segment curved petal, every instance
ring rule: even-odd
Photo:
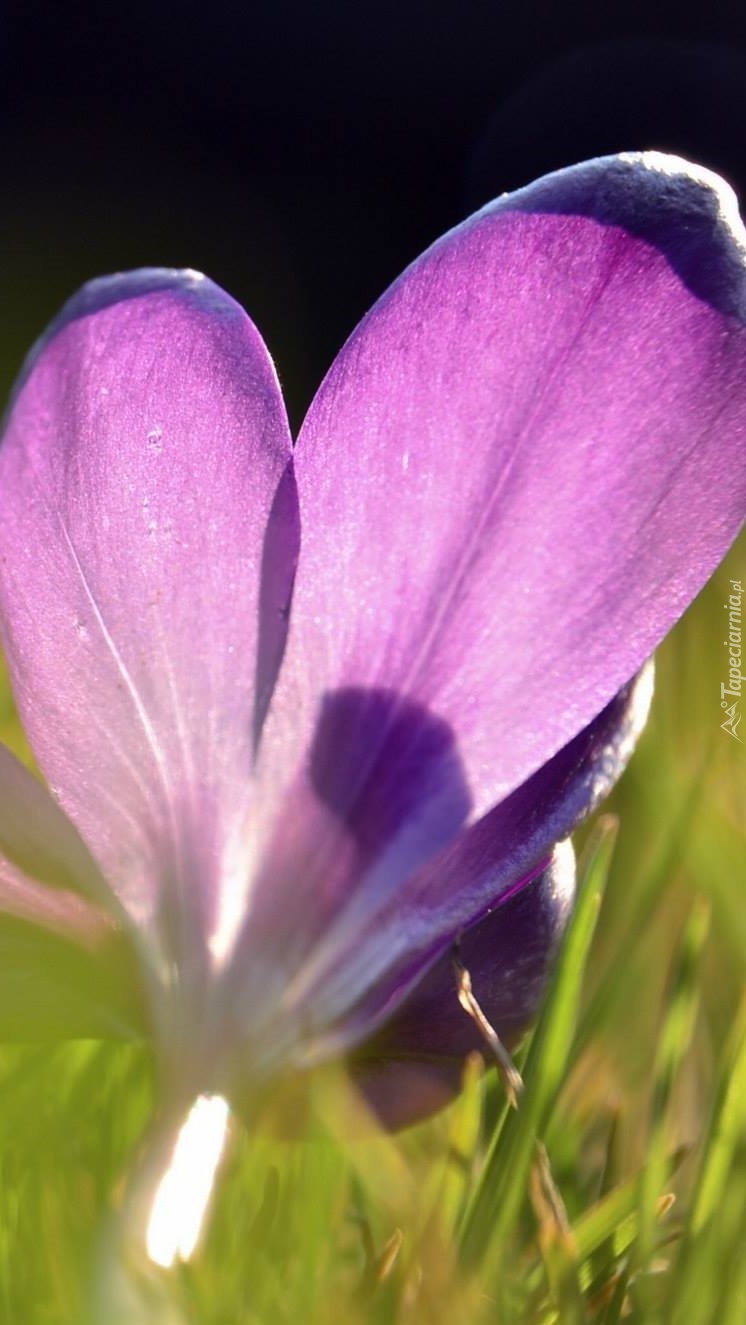
[[[381,1122],[392,1129],[411,1124],[443,1106],[459,1091],[466,1057],[475,1050],[489,1056],[477,1027],[458,1003],[451,953],[446,953],[428,972],[386,1025],[357,1051],[350,1062],[351,1074]],[[517,1043],[536,1017],[557,947],[570,912],[574,891],[573,854],[555,852],[552,863],[538,876],[499,904],[461,937],[459,956],[471,976],[472,988],[482,1010],[508,1050]]]
[[[95,948],[115,927],[111,915],[83,898],[76,892],[63,887],[51,887],[26,874],[9,860],[0,856],[0,921],[5,916],[25,921],[49,932],[67,937],[84,948]]]
[[[356,887],[394,889],[468,819],[473,821],[522,783],[598,714],[649,655],[723,556],[746,513],[746,361],[744,235],[730,190],[716,177],[677,159],[648,155],[602,159],[558,174],[489,206],[436,243],[386,293],[344,346],[310,409],[296,449],[303,538],[286,658],[264,735],[260,770],[266,804],[284,806],[266,855],[295,836],[296,878],[321,864],[302,901],[318,933],[315,898],[323,894],[333,915]],[[449,755],[411,796],[417,813],[370,823],[367,838],[387,867],[360,873],[347,824],[358,821],[370,782],[396,783],[401,749],[399,716],[417,713],[417,725],[449,733]],[[329,703],[345,692],[365,696],[389,695],[388,712],[372,737],[365,718],[337,731],[336,763],[353,772],[329,803],[315,783],[313,749]]]
[[[620,692],[599,717],[519,788],[473,826],[466,829],[397,889],[360,890],[293,970],[281,947],[289,927],[271,906],[256,909],[233,968],[231,991],[226,1003],[236,1021],[235,1034],[261,1037],[261,1053],[291,1053],[298,1065],[307,1066],[346,1051],[365,1040],[398,1011],[425,974],[464,932],[497,906],[525,890],[545,869],[556,843],[567,836],[605,798],[624,769],[647,719],[652,692],[652,664]],[[297,906],[292,913],[294,934],[308,923],[304,911]],[[245,1055],[256,1062],[256,1040]],[[569,896],[570,884],[565,870],[562,891]]]
[[[82,947],[91,950],[103,944],[119,918],[116,905],[94,861],[76,830],[42,785],[5,746],[0,745],[0,924],[5,916],[25,921],[45,930],[68,938]]]
[[[100,901],[107,897],[106,886],[92,857],[73,825],[53,800],[46,789],[5,746],[0,744],[0,854],[18,870],[52,889],[65,889]]]
[[[216,942],[241,905],[248,872],[246,814],[256,715],[262,716],[282,652],[298,536],[285,413],[272,363],[252,323],[227,295],[196,273],[154,270],[96,281],[70,302],[31,356],[13,400],[0,453],[0,610],[7,656],[18,707],[39,766],[125,906],[139,923],[158,919],[171,958],[204,934]]]
[[[0,913],[0,1040],[25,1040],[71,1038],[139,1038],[147,1033],[148,1020],[143,989],[131,946],[122,931],[99,923],[93,935],[87,932],[83,943],[80,936],[40,927],[16,917]]]
[[[5,748],[0,745],[0,1039],[140,1035],[145,1025],[143,990],[133,944],[116,906],[90,854],[74,828],[39,781]]]

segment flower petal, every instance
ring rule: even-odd
[[[95,929],[94,943],[24,921],[15,916],[0,914],[0,1040],[23,1040],[73,1038],[139,1038],[146,1034],[147,1018],[142,987],[129,943],[122,931],[100,924]]]
[[[496,906],[502,906],[544,871],[556,843],[567,836],[607,795],[623,771],[645,724],[652,694],[652,663],[614,698],[598,718],[510,796],[444,847],[434,859],[394,887],[361,888],[293,967],[283,946],[288,927],[270,902],[256,908],[233,968],[233,986],[226,1002],[237,1022],[236,1035],[260,1036],[266,1054],[291,1054],[299,1066],[308,1066],[344,1052],[367,1039],[399,1009],[427,972],[461,935]],[[294,907],[292,936],[310,923],[304,907]],[[315,862],[310,857],[306,869],[321,887],[325,879],[314,872]],[[247,1060],[257,1061],[254,1041],[246,1051]],[[276,880],[281,899],[286,879],[280,874]],[[308,878],[298,875],[298,896]],[[565,872],[562,891],[570,891]]]
[[[492,861],[491,828],[464,839],[460,832],[522,786],[597,717],[644,661],[704,582],[735,536],[746,511],[746,242],[729,189],[715,177],[676,159],[651,154],[600,160],[559,174],[486,208],[429,249],[384,295],[341,352],[315,399],[302,430],[296,459],[303,537],[286,657],[263,737],[259,774],[266,848],[240,958],[261,974],[262,988],[287,985],[277,996],[284,1007],[314,991],[319,1019],[338,1016],[411,950],[473,919],[486,903],[492,870],[507,849],[500,826],[497,859],[484,870],[447,869],[430,905],[425,894],[443,870],[438,855],[454,840],[455,861],[468,841]]]
[[[491,205],[436,243],[386,293],[343,348],[310,409],[296,455],[303,537],[286,657],[263,737],[259,772],[265,844],[251,925],[270,968],[295,969],[339,914],[350,944],[354,925],[389,896],[403,948],[418,917],[406,879],[462,830],[519,787],[591,722],[638,669],[704,582],[733,539],[746,513],[746,359],[744,239],[732,194],[718,178],[674,158],[650,154],[599,160],[553,176]],[[408,805],[384,813],[380,788]]]
[[[451,952],[445,954],[430,970],[394,1015],[371,1040],[363,1044],[350,1061],[353,1077],[381,1122],[390,1129],[408,1125],[443,1106],[459,1090],[466,1057],[475,1050],[490,1058],[480,1031],[458,1003]],[[574,891],[573,853],[555,852],[552,862],[542,873],[500,903],[461,937],[459,957],[470,974],[473,991],[481,1009],[507,1048],[511,1050],[535,1019],[550,971],[552,960],[569,915]]]
[[[106,886],[90,853],[74,827],[51,797],[46,789],[5,746],[0,744],[0,854],[18,870],[52,889],[65,889],[100,901],[106,897]]]
[[[326,698],[342,688],[386,689],[450,727],[475,818],[522,782],[595,717],[645,661],[723,556],[746,514],[746,361],[744,237],[732,193],[717,177],[674,158],[646,154],[603,159],[556,174],[487,207],[435,244],[384,295],[343,348],[309,411],[296,450],[303,539],[286,660],[266,735],[266,774],[273,795],[303,767]],[[393,718],[356,755],[361,770],[378,777]]]
[[[13,401],[0,454],[0,604],[4,639],[16,700],[35,755],[51,787],[131,914],[141,923],[158,918],[171,956],[200,933],[214,936],[240,909],[248,872],[246,818],[256,715],[261,719],[282,653],[298,535],[286,418],[274,370],[258,334],[241,309],[219,289],[194,273],[153,270],[95,281],[70,302],[31,356]]]
[[[65,816],[42,785],[5,746],[0,745],[0,912],[68,936],[85,946],[95,946],[114,925],[117,908],[95,863],[73,825]]]
[[[89,852],[73,827],[39,781],[4,747],[0,745],[0,1039],[95,1035],[139,1035],[145,1024],[141,982],[126,925],[118,924],[117,908]]]

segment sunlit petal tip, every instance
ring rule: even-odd
[[[482,209],[500,208],[583,216],[621,229],[661,250],[684,284],[722,313],[746,318],[746,234],[735,192],[723,178],[711,170],[680,157],[656,151],[638,151],[603,157],[557,171]]]
[[[50,342],[72,322],[92,317],[118,304],[160,294],[171,294],[220,317],[232,316],[244,322],[248,321],[242,307],[220,287],[200,272],[191,269],[141,268],[95,278],[87,282],[66,301],[27,354],[10,396],[7,414]]]

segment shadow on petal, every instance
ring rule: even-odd
[[[258,749],[263,725],[285,652],[294,581],[300,544],[300,517],[292,461],[289,461],[278,484],[270,510],[262,548],[254,719],[254,750]]]
[[[286,1008],[297,998],[302,1007],[304,985],[313,982],[313,967],[319,947],[332,926],[349,922],[356,931],[373,906],[395,896],[407,879],[460,833],[469,815],[471,800],[454,734],[449,725],[427,708],[392,690],[349,686],[323,695],[307,764],[286,798],[254,889],[253,907],[232,967],[248,1003],[270,1009],[269,989],[274,985]]]
[[[413,702],[394,691],[381,688],[346,687],[325,695],[311,752],[311,779],[318,796],[354,837],[363,869],[405,830],[425,836],[430,851],[430,838],[447,840],[467,819],[471,802],[452,727],[421,704]],[[373,762],[368,752],[376,752]]]

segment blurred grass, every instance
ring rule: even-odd
[[[649,1325],[742,1325],[746,1317],[746,911],[746,748],[719,730],[724,588],[729,577],[746,575],[744,539],[659,653],[657,693],[651,722],[625,778],[607,807],[620,822],[613,855],[593,824],[580,836],[586,862],[582,896],[547,1005],[531,1043],[520,1057],[527,1086],[518,1112],[508,1114],[494,1075],[471,1063],[465,1092],[449,1111],[397,1138],[360,1133],[358,1106],[334,1070],[313,1081],[306,1136],[277,1142],[268,1129],[234,1134],[204,1246],[193,1264],[143,1285],[140,1305],[120,1320],[207,1325],[427,1325],[447,1321],[542,1325],[629,1321]],[[152,1074],[147,1052],[128,1046],[84,1044],[0,1047],[0,1325],[75,1325],[86,1320],[86,1292],[101,1253],[103,1235],[152,1107]],[[27,757],[4,687],[0,685],[0,735]],[[112,1314],[100,1314],[95,1325],[115,1325]],[[293,1109],[291,1099],[275,1102],[274,1111]]]

